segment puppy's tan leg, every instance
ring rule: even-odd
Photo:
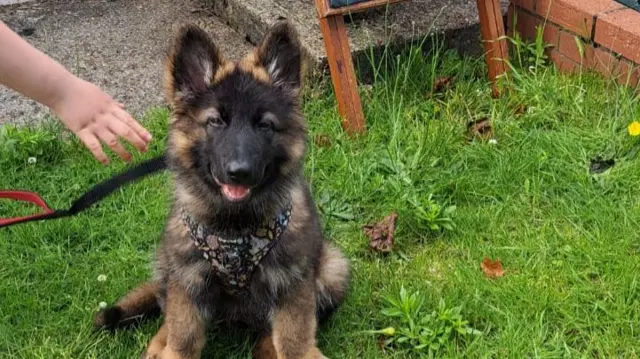
[[[203,348],[205,344],[205,324],[198,312],[198,310],[188,296],[185,290],[179,284],[171,283],[168,288],[165,313],[165,318],[166,344],[160,354],[152,353],[151,349],[155,349],[161,346],[163,337],[161,336],[162,328],[150,343],[145,359],[199,359]]]
[[[142,359],[150,359],[161,358],[162,352],[166,346],[168,330],[166,322],[160,328],[156,334],[152,339],[149,344],[146,351],[139,357]]]
[[[255,347],[253,351],[253,357],[259,359],[278,359],[273,342],[273,338],[270,336],[264,336],[258,343]]]
[[[325,358],[316,346],[316,332],[317,328],[315,288],[313,283],[310,281],[301,285],[296,292],[292,295],[278,308],[272,321],[272,333],[270,337],[266,337],[257,345],[254,355],[257,359],[320,359]]]

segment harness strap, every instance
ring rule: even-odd
[[[72,204],[70,208],[62,210],[52,210],[38,194],[26,191],[16,191],[10,190],[4,191],[0,191],[0,198],[4,198],[33,203],[43,209],[44,213],[21,217],[9,218],[0,218],[0,228],[6,227],[16,224],[40,220],[46,220],[59,218],[73,216],[87,209],[97,202],[103,199],[119,188],[129,183],[161,170],[166,169],[166,157],[164,154],[155,158],[143,162],[103,182],[96,185],[75,201]]]

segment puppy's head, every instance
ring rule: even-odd
[[[255,201],[265,201],[264,193],[277,192],[278,183],[286,183],[286,179],[296,175],[302,165],[306,140],[306,124],[300,112],[299,101],[302,72],[302,51],[296,32],[288,23],[282,22],[271,28],[260,45],[240,62],[226,61],[215,43],[202,29],[191,25],[183,26],[176,35],[165,69],[165,87],[167,100],[173,107],[169,144],[169,156],[178,175],[199,179],[222,205],[237,205]]]

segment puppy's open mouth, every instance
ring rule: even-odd
[[[221,187],[221,191],[224,197],[228,200],[234,202],[238,202],[243,200],[249,197],[251,190],[249,187],[240,185],[226,184],[220,182],[219,180],[215,179],[217,184]]]

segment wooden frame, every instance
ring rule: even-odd
[[[332,80],[343,127],[349,134],[358,134],[366,131],[364,115],[357,87],[357,81],[353,64],[349,42],[343,18],[345,14],[355,13],[400,2],[405,0],[372,0],[338,8],[331,8],[329,0],[314,0],[319,19]],[[506,71],[506,62],[508,52],[500,6],[500,0],[477,0],[481,31],[485,49],[485,59],[487,63],[493,97],[499,96],[499,91],[495,80]]]
[[[504,24],[501,9],[500,0],[477,0],[477,4],[482,38],[485,50],[485,58],[488,68],[488,75],[491,83],[492,95],[495,98],[499,96],[500,92],[496,82],[498,77],[504,74],[507,70],[508,48],[505,36]]]
[[[316,1],[316,5],[321,7],[318,9],[320,17],[325,17],[337,15],[343,15],[351,13],[355,13],[365,11],[371,9],[396,3],[406,0],[371,0],[350,5],[338,8],[331,8],[329,0],[323,0],[319,1]]]
[[[398,2],[404,0],[374,0],[334,9],[330,7],[329,0],[314,0],[319,18],[320,25],[325,47],[333,85],[337,101],[339,114],[342,118],[343,128],[351,135],[365,132],[365,121],[357,86],[357,81],[344,20],[345,14],[363,11],[392,2]]]

